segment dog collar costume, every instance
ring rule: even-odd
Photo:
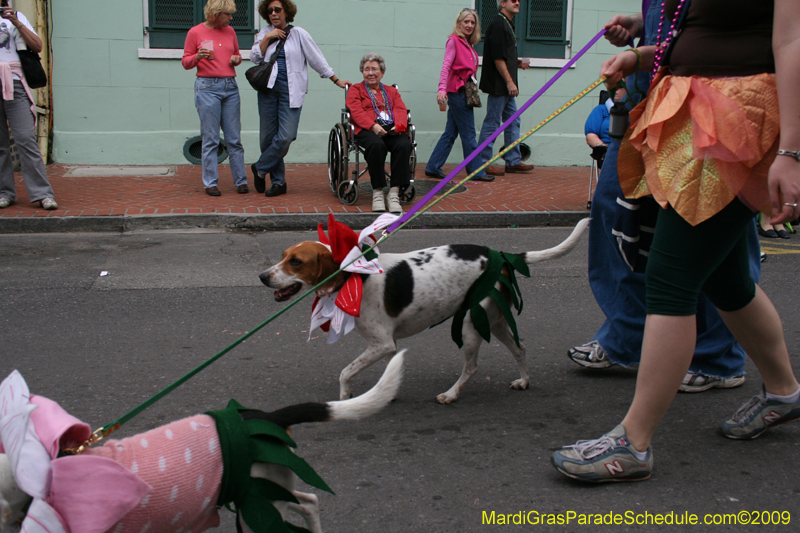
[[[336,342],[340,337],[353,330],[355,323],[354,317],[359,317],[363,292],[363,275],[384,273],[378,261],[379,250],[377,247],[355,261],[358,256],[377,242],[374,234],[396,221],[400,216],[386,213],[357,235],[350,227],[335,220],[333,214],[329,214],[328,223],[328,233],[326,237],[322,223],[318,227],[320,242],[330,248],[334,262],[339,265],[345,265],[342,270],[351,273],[340,290],[325,296],[315,298],[312,308],[311,324],[309,330],[309,341],[313,331],[318,327],[324,331],[329,332],[328,343]]]
[[[62,451],[86,442],[91,433],[89,426],[70,415],[56,403],[44,397],[32,395],[19,372],[13,371],[0,385],[0,453],[6,453],[15,480],[20,489],[33,498],[20,527],[27,533],[89,533],[143,531],[151,532],[170,531],[200,532],[220,524],[216,506],[233,504],[237,513],[252,530],[287,533],[307,530],[285,522],[270,500],[297,502],[296,498],[281,486],[265,479],[250,477],[251,464],[256,461],[287,466],[309,485],[332,492],[307,463],[288,448],[297,446],[282,427],[263,420],[244,420],[240,413],[246,409],[232,399],[226,409],[177,421],[131,438],[106,441],[103,446],[88,449],[81,455],[63,455]]]

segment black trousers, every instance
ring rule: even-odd
[[[412,151],[412,146],[409,137],[404,133],[397,134],[380,137],[370,130],[364,129],[355,136],[356,141],[364,150],[365,160],[367,164],[373,189],[381,189],[386,186],[385,163],[387,154],[391,153],[391,186],[403,189],[410,184],[410,158]]]

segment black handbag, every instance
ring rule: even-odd
[[[39,54],[27,49],[23,50],[21,49],[17,51],[25,78],[29,87],[33,89],[44,87],[47,85],[47,76],[42,66]]]
[[[41,64],[41,60],[39,54],[26,48],[17,50],[23,72],[28,85],[32,89],[40,88],[47,85],[47,76]]]
[[[270,90],[268,85],[272,69],[280,52],[284,46],[290,31],[293,26],[289,25],[285,28],[286,38],[280,41],[277,46],[275,51],[269,61],[249,68],[245,73],[247,80],[254,89],[260,92],[267,92]]]

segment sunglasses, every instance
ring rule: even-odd
[[[266,13],[269,15],[273,14],[274,13],[280,14],[283,10],[283,8],[281,7],[271,7],[267,9]]]

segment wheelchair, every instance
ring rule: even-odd
[[[344,205],[352,205],[356,203],[359,195],[358,180],[368,170],[365,161],[362,165],[360,159],[363,155],[363,149],[355,142],[355,129],[350,120],[350,112],[345,105],[341,112],[341,121],[334,126],[329,135],[327,160],[329,184],[332,191]],[[406,188],[399,191],[399,200],[401,204],[409,204],[415,196],[414,180],[417,158],[416,151],[415,128],[411,121],[411,114],[409,109],[408,114],[408,128],[407,133],[411,142],[412,150],[409,162],[410,172],[410,183]],[[385,170],[389,183],[391,183],[391,174]],[[350,86],[346,84],[345,91],[345,99]]]

